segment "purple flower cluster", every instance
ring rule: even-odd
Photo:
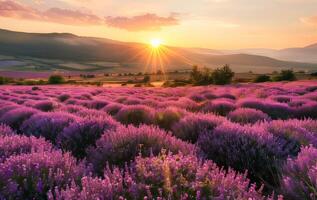
[[[39,113],[34,115],[29,119],[24,122],[21,127],[21,130],[24,134],[29,135],[33,135],[37,137],[43,137],[48,140],[49,140],[54,143],[55,143],[56,138],[63,130],[66,127],[71,123],[79,119],[74,116],[70,114],[61,112],[58,112],[54,113]]]
[[[195,199],[203,200],[210,199],[264,199],[282,199],[281,194],[287,199],[316,199],[317,117],[317,81],[297,81],[293,82],[246,84],[237,84],[225,86],[162,88],[114,88],[69,86],[41,86],[37,88],[26,86],[0,86],[0,199],[77,199],[81,200],[100,199],[180,199],[184,200]]]
[[[268,115],[259,110],[248,108],[239,108],[229,113],[227,117],[233,122],[239,123],[242,124],[253,124],[257,122],[266,121],[270,121],[271,119]]]
[[[195,150],[194,146],[173,137],[169,134],[162,130],[155,127],[143,125],[137,128],[133,126],[119,126],[116,130],[112,130],[105,132],[102,136],[96,143],[96,147],[88,149],[88,160],[93,164],[96,171],[100,173],[108,163],[112,165],[119,165],[123,166],[127,162],[133,161],[136,156],[140,154],[143,156],[157,155],[164,149],[170,152],[176,153],[181,152],[185,154],[193,153]]]
[[[89,120],[84,119],[77,121],[72,122],[68,127],[64,128],[62,132],[57,136],[57,143],[63,150],[67,150],[72,152],[75,157],[84,158],[86,155],[86,148],[95,145],[95,142],[102,136],[103,132],[113,130],[118,126],[118,123],[111,118],[110,117],[106,118],[102,117],[98,117],[100,118],[88,119]]]
[[[121,108],[119,112],[116,114],[115,118],[120,122],[127,125],[128,124],[138,125],[143,124],[152,124],[154,120],[154,110],[151,108],[146,106],[140,105],[131,106],[127,106],[123,108]]]
[[[0,137],[13,135],[15,134],[13,130],[9,127],[7,125],[1,124],[0,125]]]
[[[45,199],[48,191],[53,190],[57,188],[62,189],[71,183],[72,180],[77,181],[85,174],[85,169],[84,165],[78,165],[77,161],[68,154],[63,154],[58,151],[45,151],[19,155],[10,157],[0,164],[0,190],[1,198],[8,199]]]
[[[271,134],[266,132],[261,126],[243,126],[236,124],[228,123],[224,123],[211,131],[206,131],[198,138],[198,145],[205,157],[212,160],[219,165],[228,168],[232,168],[242,173],[247,170],[250,179],[260,184],[265,183],[267,187],[276,187],[279,183],[278,178],[280,174],[281,165],[290,153],[292,149],[285,144],[281,144],[281,141],[276,138]]]
[[[17,155],[34,152],[40,152],[49,151],[53,149],[52,145],[43,139],[41,138],[30,137],[15,135],[10,135],[12,136],[7,136],[1,137],[0,144],[0,163],[4,161],[8,158],[12,156]]]
[[[174,107],[169,107],[167,108],[158,110],[155,114],[155,124],[156,124],[161,128],[167,130],[171,130],[171,129],[175,123],[177,123],[180,119],[186,115],[186,111],[182,109]]]
[[[250,186],[250,182],[246,177],[231,170],[227,172],[219,168],[212,161],[202,162],[195,156],[191,155],[185,156],[181,154],[174,155],[168,154],[164,154],[159,156],[145,158],[137,157],[134,164],[123,172],[117,168],[113,170],[107,169],[104,173],[104,178],[83,177],[81,181],[82,188],[74,185],[58,193],[58,200],[68,200],[109,199],[175,199],[186,200],[195,199],[199,200],[210,199],[234,199],[241,200],[246,199],[263,200],[266,198],[260,194],[262,193],[256,190],[255,185]]]
[[[23,107],[18,107],[20,108],[13,109],[5,113],[0,119],[0,123],[2,123],[6,124],[12,128],[18,130],[23,123],[25,121],[31,117],[33,115],[39,113],[39,111],[35,109],[31,108]]]
[[[187,116],[182,119],[172,127],[172,131],[174,136],[188,142],[195,143],[201,134],[207,131],[211,131],[225,121],[225,118],[218,116],[207,114],[198,113],[196,114],[191,114]]]
[[[316,183],[317,177],[317,150],[313,147],[304,147],[301,151],[297,158],[288,160],[286,165],[285,165],[283,174],[282,179],[281,190],[286,199],[295,200],[299,199],[303,199],[312,200],[317,198],[317,181]]]
[[[269,123],[262,124],[266,127],[267,131],[284,140],[288,141],[288,143],[295,143],[296,145],[297,152],[299,152],[302,145],[305,146],[314,145],[312,146],[317,147],[317,121],[308,119],[306,120],[300,120],[295,119],[291,120],[285,120],[287,121],[279,120],[273,121]]]

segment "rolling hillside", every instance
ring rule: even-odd
[[[14,32],[0,29],[0,69],[11,70],[31,70],[44,71],[51,70],[94,71],[110,71],[114,72],[119,71],[139,71],[144,69],[150,54],[150,50],[147,44],[121,42],[107,39],[86,37],[80,37],[72,34],[64,33],[50,33],[46,34]],[[214,67],[226,64],[230,64],[234,70],[239,71],[251,70],[255,71],[272,70],[278,70],[282,68],[289,68],[309,70],[317,69],[317,64],[311,64],[303,62],[291,62],[274,59],[269,57],[233,52],[230,54],[215,50],[191,49],[172,47],[166,47],[169,51],[165,54],[164,61],[169,70],[182,69],[188,69],[194,64],[203,65],[209,67]],[[314,51],[317,49],[313,46],[306,48]],[[7,63],[16,63],[11,65]]]

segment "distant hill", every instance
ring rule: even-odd
[[[272,58],[291,61],[300,62],[313,63],[317,63],[317,43],[304,47],[292,48],[288,48],[279,50],[269,49],[250,49],[230,50],[224,50],[223,49],[222,54],[228,55],[226,54],[241,53],[245,54],[258,55],[272,57]]]
[[[150,52],[148,45],[144,44],[122,42],[108,39],[87,37],[82,37],[67,33],[50,33],[46,34],[14,32],[0,29],[0,55],[13,57],[22,60],[26,58],[49,59],[62,61],[68,63],[78,63],[85,64],[95,62],[107,62],[116,63],[125,70],[130,71],[143,69]],[[310,70],[317,69],[317,64],[310,64],[303,61],[307,54],[310,59],[310,53],[317,51],[314,45],[303,49],[287,49],[276,52],[272,50],[274,55],[276,54],[281,58],[285,58],[296,55],[303,58],[303,59],[297,59],[303,62],[289,62],[258,55],[252,55],[252,49],[248,50],[248,53],[244,53],[232,51],[222,51],[206,49],[179,48],[175,47],[166,47],[170,50],[163,59],[169,70],[182,69],[188,69],[194,64],[203,65],[209,67],[214,67],[226,64],[231,64],[234,70],[239,71],[251,70],[255,71],[263,69],[272,71],[282,68],[292,68]],[[24,70],[33,69],[38,69],[36,65],[42,65],[37,63],[36,64],[26,61],[28,67]],[[58,62],[61,69],[68,70],[67,66],[60,64],[63,62]],[[52,65],[39,68],[49,70]],[[107,70],[115,70],[120,68],[107,68]],[[99,66],[95,69],[102,70],[102,67]],[[24,69],[22,65],[18,69]],[[307,53],[300,53],[305,50]],[[91,70],[96,68],[86,68]],[[1,60],[0,62],[0,70],[1,68]]]

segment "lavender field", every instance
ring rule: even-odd
[[[317,81],[299,81],[286,83],[242,84],[223,86],[166,88],[113,88],[70,86],[0,86],[0,200],[23,199],[89,200],[93,199],[106,200],[143,199],[152,200],[188,200],[192,199],[203,200],[213,199],[217,200],[234,199],[242,200],[287,199],[293,200],[308,199],[317,199]]]

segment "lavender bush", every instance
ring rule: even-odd
[[[75,159],[68,154],[63,154],[58,151],[53,151],[51,152],[45,151],[43,152],[23,154],[16,156],[12,156],[4,162],[0,164],[0,190],[1,198],[8,199],[46,199],[48,190],[61,189],[66,188],[66,186],[70,184],[72,180],[78,181],[85,173],[85,169],[83,165],[78,165]]]
[[[9,126],[2,124],[0,124],[0,137],[14,135],[15,133]]]
[[[45,112],[52,111],[53,111],[56,106],[56,104],[54,102],[46,100],[47,101],[40,101],[34,104],[33,107],[37,109]]]
[[[272,121],[271,123],[265,123],[264,125],[268,131],[275,135],[275,136],[287,141],[290,143],[295,143],[294,150],[294,154],[297,155],[297,154],[300,150],[301,145],[305,146],[309,146],[311,144],[316,147],[317,147],[317,121],[311,120],[302,120],[292,119],[294,120],[289,120],[285,121],[281,120]]]
[[[268,115],[259,110],[248,108],[239,108],[229,113],[227,117],[233,122],[239,123],[242,124],[253,124],[257,122],[266,121],[270,121],[271,119]]]
[[[165,129],[166,130],[170,130],[174,124],[178,122],[186,113],[187,112],[183,110],[175,107],[167,107],[169,108],[158,110],[155,114],[155,124],[156,124],[161,128]]]
[[[102,136],[96,143],[96,148],[92,148],[88,150],[88,159],[94,166],[97,172],[101,172],[108,163],[112,165],[119,165],[123,166],[127,162],[132,161],[139,153],[143,156],[150,156],[151,154],[158,155],[162,149],[175,153],[181,152],[185,154],[189,154],[195,150],[194,146],[186,143],[173,137],[169,134],[164,131],[152,126],[147,126],[143,125],[138,128],[131,126],[123,127],[125,126],[119,126],[115,131],[111,131],[105,132]]]
[[[41,113],[34,115],[29,119],[22,124],[21,129],[24,134],[29,135],[33,135],[37,137],[43,137],[48,140],[55,144],[55,140],[58,135],[62,132],[65,127],[70,126],[68,125],[76,120],[80,119],[68,113],[58,112],[56,113]]]
[[[78,158],[84,158],[86,155],[86,148],[90,146],[95,145],[96,140],[100,138],[103,132],[108,131],[115,129],[119,124],[110,117],[107,118],[101,117],[98,118],[90,119],[83,119],[72,123],[67,127],[58,135],[57,140],[57,144],[64,150],[71,151],[74,156]]]
[[[5,105],[2,107],[0,107],[0,118],[5,114],[10,111],[15,109],[20,108],[20,106],[16,104],[8,104],[10,105]]]
[[[0,200],[27,199],[154,199],[160,200],[167,199],[229,199],[250,200],[264,199],[277,200],[279,194],[284,194],[286,199],[317,199],[315,192],[315,153],[317,146],[317,81],[306,81],[236,84],[224,86],[181,87],[171,88],[134,88],[126,87],[110,88],[74,86],[70,85],[33,87],[27,86],[0,86],[0,120],[6,124],[0,125]],[[77,163],[76,159],[81,160],[85,165]],[[262,193],[270,196],[274,190],[272,197],[264,197]]]
[[[73,186],[59,192],[57,200],[70,200],[109,199],[180,199],[184,200],[195,199],[199,200],[208,199],[235,199],[240,200],[247,199],[262,200],[266,199],[262,196],[260,191],[257,191],[254,185],[250,186],[250,182],[246,177],[231,170],[227,172],[218,168],[212,161],[202,162],[195,156],[190,155],[186,156],[181,154],[175,155],[166,155],[164,154],[157,157],[151,157],[147,158],[137,157],[134,165],[122,173],[118,168],[105,170],[104,175],[104,179],[87,177],[82,178],[81,185],[83,187]]]
[[[309,200],[313,200],[317,198],[317,181],[316,183],[317,177],[317,149],[310,147],[304,147],[301,151],[297,158],[288,160],[286,165],[285,165],[282,178],[281,191],[285,197],[285,199],[293,200],[302,199]]]
[[[137,105],[133,106],[128,106],[121,108],[119,112],[116,114],[115,118],[120,122],[127,125],[130,124],[136,125],[145,124],[152,124],[154,120],[154,110],[149,107],[141,105]]]
[[[122,107],[123,109],[124,105],[117,103],[111,103],[109,104],[103,108],[104,111],[113,116],[115,116],[121,109]]]
[[[21,105],[21,107],[11,110],[5,113],[0,119],[0,123],[3,123],[7,125],[16,130],[19,130],[20,127],[24,121],[28,119],[33,115],[39,113],[39,111],[35,109],[31,108],[23,107]]]
[[[213,160],[217,164],[226,168],[230,167],[242,173],[246,170],[248,170],[248,174],[251,180],[259,184],[260,185],[264,183],[266,187],[271,189],[275,187],[279,184],[280,169],[284,161],[290,153],[291,149],[288,149],[288,146],[282,144],[271,134],[265,131],[262,127],[258,126],[250,127],[252,126],[241,126],[237,124],[228,123],[224,123],[211,132],[207,131],[199,137],[198,145],[202,151],[206,158]]]
[[[207,131],[211,131],[226,120],[223,117],[217,116],[210,114],[205,114],[199,113],[197,114],[192,114],[187,116],[182,119],[172,127],[172,131],[174,136],[181,139],[192,143],[196,143],[197,140],[201,134]]]
[[[235,109],[235,107],[234,103],[233,103],[228,100],[220,99],[219,99],[212,101],[210,103],[210,101],[204,104],[203,108],[202,106],[202,111],[205,112],[212,112],[218,115],[226,116],[227,114]]]
[[[34,152],[38,152],[49,151],[53,149],[52,145],[43,139],[41,138],[29,137],[25,136],[14,135],[10,136],[1,137],[0,142],[0,163],[4,161],[8,158],[12,156],[22,154]]]

